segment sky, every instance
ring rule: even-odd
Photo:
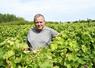
[[[34,15],[39,13],[44,15],[47,22],[48,21],[62,21],[62,22],[66,21],[70,21],[83,20],[88,18],[91,19],[95,19],[95,0],[0,0],[0,13],[4,13],[2,14],[6,13],[13,14],[19,17],[23,17],[24,19],[29,21],[33,21],[33,19]]]

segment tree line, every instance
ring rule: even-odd
[[[20,17],[16,17],[16,16],[12,14],[7,14],[9,13],[5,14],[0,13],[0,23],[5,22],[3,23],[14,21],[25,21],[24,18]]]
[[[93,19],[89,19],[87,18],[86,20],[82,20],[74,21],[70,22],[72,21],[68,21],[65,23],[95,23],[95,20]]]
[[[13,21],[17,23],[18,20],[20,24],[21,23],[25,23],[24,24],[27,22],[29,23],[29,21],[27,21],[23,18],[21,17],[16,17],[16,15],[10,14],[9,13],[5,14],[0,13],[0,23],[7,23],[12,22],[13,24]],[[95,22],[95,20],[89,19],[88,18],[85,20],[81,20],[70,22],[72,21],[68,21],[65,23],[90,23]],[[64,23],[62,22],[56,22],[59,23]]]

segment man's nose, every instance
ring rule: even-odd
[[[39,25],[41,25],[40,21],[38,24]]]

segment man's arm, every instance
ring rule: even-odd
[[[52,37],[55,37],[59,35],[59,34],[56,30],[52,29],[51,28],[51,33]]]

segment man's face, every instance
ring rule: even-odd
[[[40,16],[41,17],[37,17],[34,23],[35,23],[35,25],[38,30],[42,30],[45,25],[45,23],[44,18]]]

